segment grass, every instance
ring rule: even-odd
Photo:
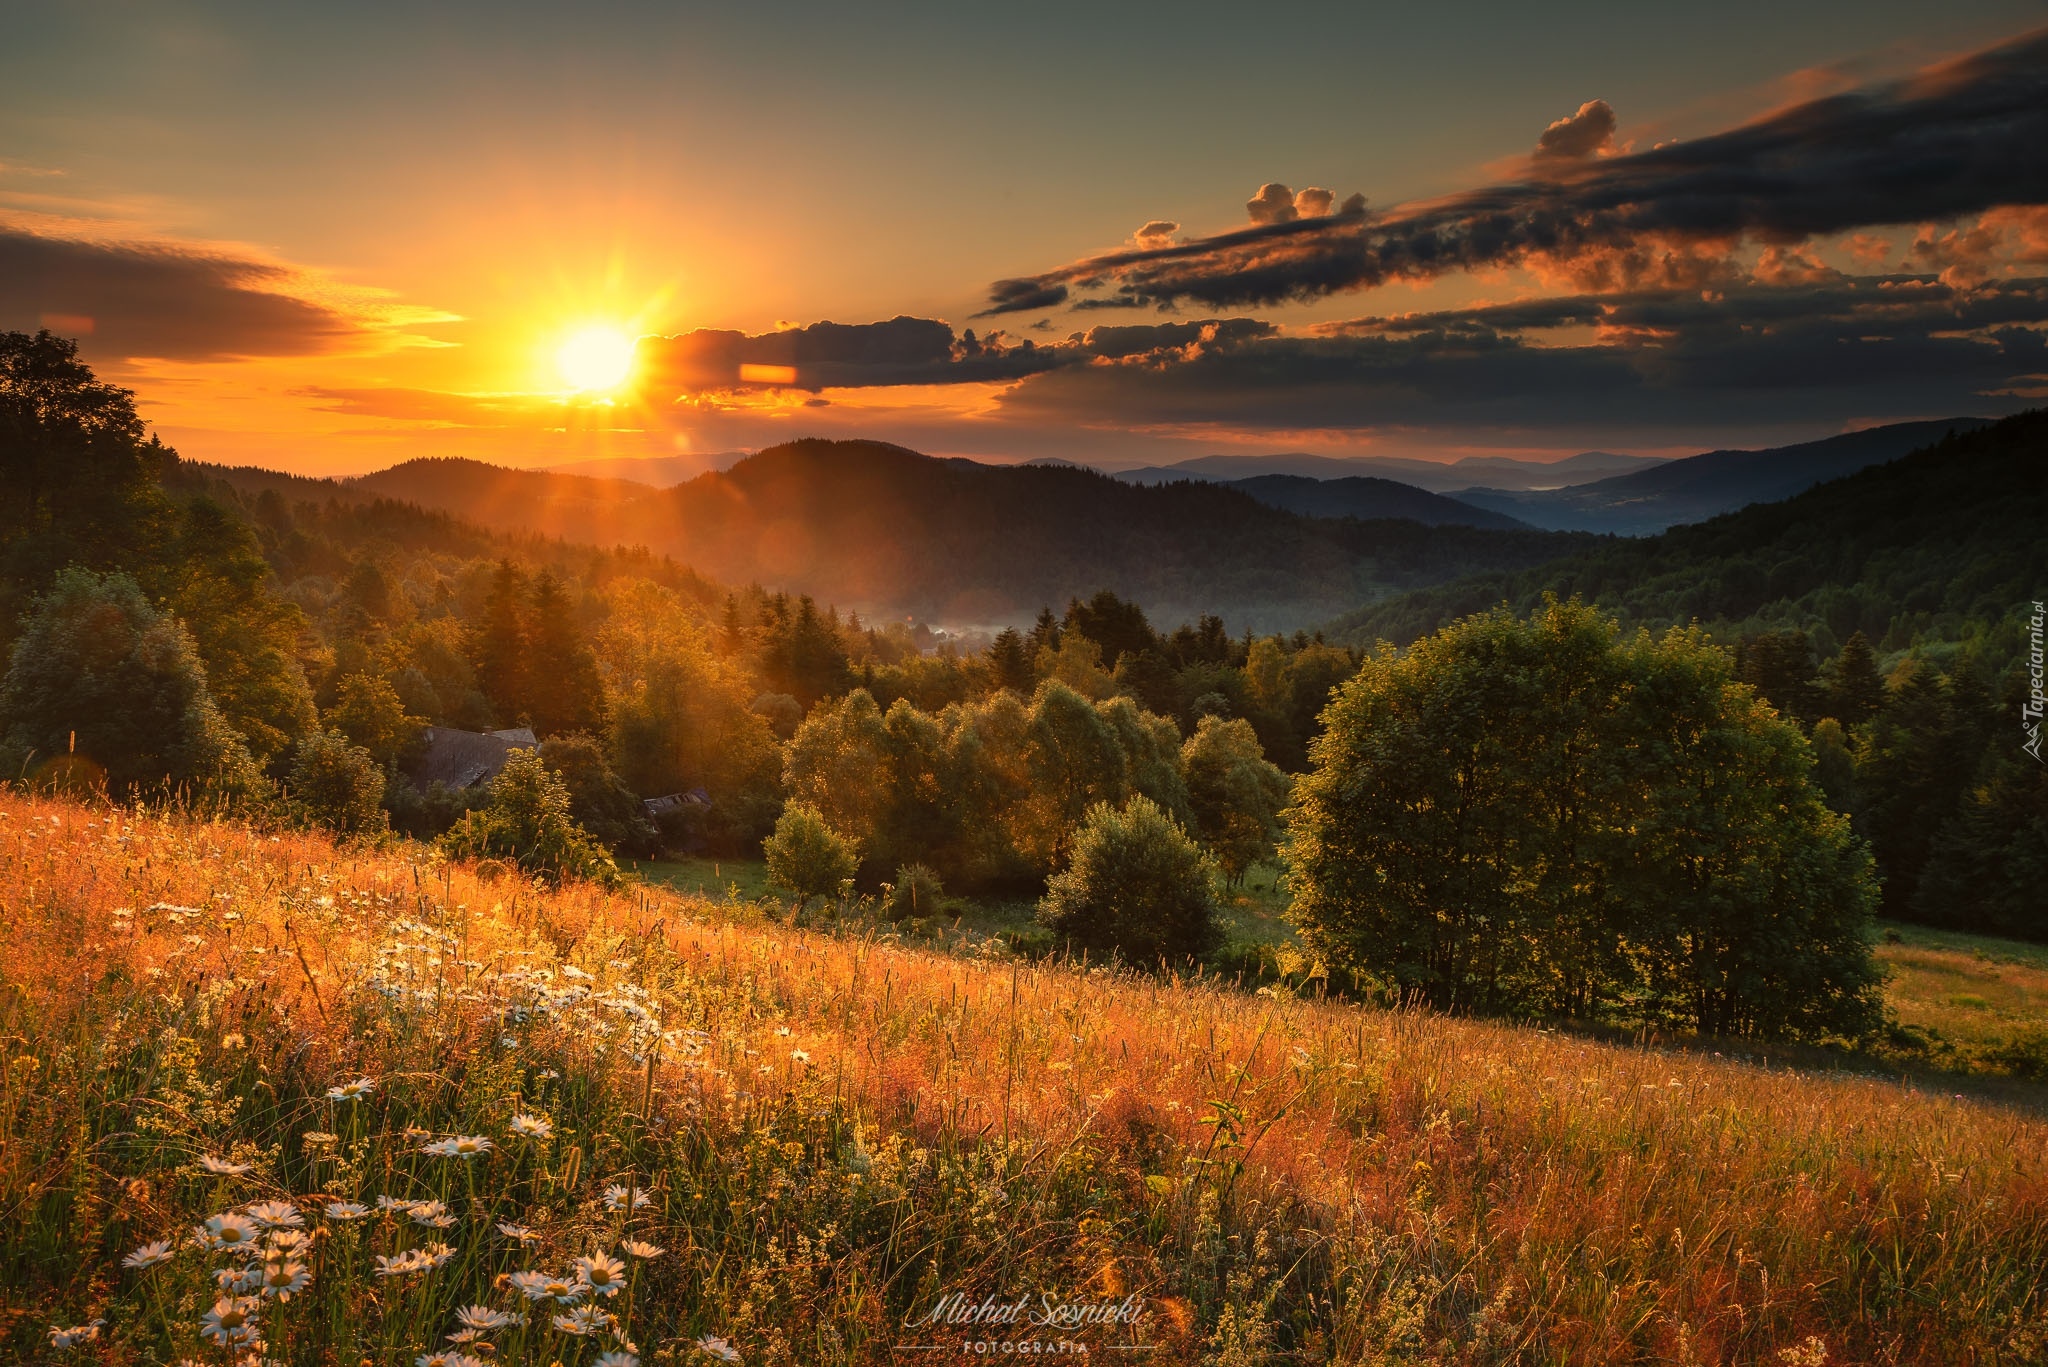
[[[1892,971],[1886,999],[1901,1023],[1927,1037],[1936,1057],[1954,1066],[1996,1069],[2010,1066],[2013,1051],[2031,1040],[2048,1040],[2048,946],[1900,924],[1892,924],[1878,948],[1878,957]],[[2048,1071],[2048,1047],[2043,1048],[2039,1066]]]
[[[626,861],[625,870],[648,883],[710,899],[737,902],[756,902],[777,897],[767,880],[765,860],[717,859],[684,856],[666,860]]]
[[[1026,1330],[905,1329],[951,1292],[1126,1306],[1126,1321],[1060,1334],[1158,1363],[2022,1363],[2048,1354],[2048,1125],[2025,1113],[1863,1076],[1805,1073],[1509,1027],[878,943],[864,934],[804,932],[663,887],[543,889],[438,863],[417,846],[347,850],[314,837],[0,795],[0,1264],[0,1358],[228,1364],[238,1352],[200,1337],[205,1313],[225,1298],[275,1361],[395,1366],[450,1347],[460,1308],[524,1317],[454,1349],[515,1364],[710,1363],[732,1350],[750,1365],[957,1360],[960,1339],[1018,1340]],[[308,1237],[274,1226],[262,1240],[308,1275],[292,1298],[221,1291],[247,1258],[193,1245],[195,1225],[287,1201]],[[514,1274],[562,1274],[561,1301],[528,1300]],[[430,1150],[453,1135],[491,1141],[467,1160]],[[124,1255],[169,1240],[162,1263],[125,1269]],[[52,1348],[52,1328],[94,1335],[78,1348]],[[359,1077],[375,1083],[360,1101],[329,1099]],[[895,1354],[903,1342],[950,1344],[945,1353]]]

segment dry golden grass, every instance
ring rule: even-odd
[[[531,1190],[580,1252],[574,1187],[613,1145],[664,1198],[655,1228],[684,1264],[639,1345],[655,1361],[688,1361],[696,1333],[724,1331],[752,1362],[886,1361],[901,1317],[939,1285],[967,1290],[1144,1291],[1152,1361],[1517,1362],[2021,1363],[2043,1361],[2048,1297],[2048,1126],[2029,1115],[1863,1076],[1814,1074],[1511,1027],[1233,992],[1216,986],[953,956],[730,919],[708,903],[646,890],[538,889],[432,863],[421,849],[338,850],[322,839],[0,795],[0,911],[8,1090],[0,1198],[14,1329],[0,1344],[24,1352],[50,1324],[106,1316],[109,1360],[142,1361],[154,1342],[118,1253],[197,1218],[190,1184],[86,1135],[121,1134],[152,1082],[92,1060],[94,1041],[157,1000],[202,1037],[201,1068],[235,1072],[252,1101],[204,1137],[283,1149],[319,1115],[284,1102],[361,1073],[394,1076],[425,1059],[446,1086],[407,1102],[430,1130],[486,1129],[540,1085],[486,1069],[496,1028],[488,1019],[411,1034],[363,1006],[361,988],[393,918],[435,924],[461,947],[436,973],[463,975],[520,955],[634,977],[670,1027],[703,1031],[707,1052],[660,1056],[648,1105],[639,1071],[617,1056],[567,1065],[594,1090],[555,1112],[591,1157]],[[928,1155],[880,1215],[825,1187],[887,1153]],[[780,1138],[805,1155],[803,1177],[763,1168],[761,1143]],[[349,1351],[410,1363],[396,1328]],[[277,1190],[302,1195],[315,1177],[278,1159]],[[322,1362],[328,1340],[308,1329],[294,1356]],[[370,1288],[349,1323],[392,1314]],[[796,1235],[819,1240],[808,1264],[790,1262]]]

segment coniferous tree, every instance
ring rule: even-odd
[[[469,649],[479,689],[492,705],[500,726],[512,726],[530,711],[528,685],[529,636],[527,618],[528,593],[525,573],[509,561],[501,561],[493,576],[481,620],[475,627]]]
[[[573,603],[552,572],[543,570],[534,583],[528,627],[526,662],[525,708],[537,733],[542,737],[576,731],[593,732],[603,726],[604,692],[594,653],[583,639]]]
[[[1868,720],[1882,708],[1886,697],[1883,679],[1877,668],[1874,652],[1867,637],[1860,629],[1849,637],[1831,668],[1826,682],[1825,711],[1846,726],[1853,728]]]
[[[988,651],[988,658],[996,687],[1008,689],[1027,697],[1035,686],[1035,678],[1030,654],[1023,637],[1015,628],[1006,627],[995,639]]]

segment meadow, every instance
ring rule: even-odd
[[[1,1354],[15,1361],[412,1364],[853,1363],[957,1358],[964,1342],[1084,1342],[1112,1358],[1167,1363],[2034,1363],[2048,1358],[2048,1126],[2033,1113],[1888,1080],[1182,981],[879,942],[871,929],[793,930],[743,902],[650,886],[538,888],[495,865],[449,866],[416,845],[350,848],[310,834],[0,794]],[[1075,1330],[909,1326],[957,1291],[968,1303],[1040,1293],[1122,1314]]]

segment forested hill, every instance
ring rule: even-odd
[[[1783,502],[1760,505],[1640,540],[1610,541],[1533,569],[1482,574],[1366,606],[1328,625],[1332,636],[1357,644],[1383,639],[1402,645],[1463,616],[1505,601],[1527,610],[1547,592],[1582,596],[1629,621],[1653,626],[1697,620],[1726,636],[1772,626],[1812,631],[1825,647],[1860,630],[1882,649],[1902,649],[1918,639],[1957,639],[2014,614],[2048,591],[2048,411],[2036,410],[1939,442],[1910,456],[1823,484]]]
[[[575,541],[646,546],[715,579],[805,592],[872,615],[906,614],[958,623],[1011,622],[1104,587],[1143,603],[1164,621],[1215,613],[1256,631],[1296,630],[1363,601],[1481,571],[1523,569],[1596,543],[1583,535],[1306,517],[1262,503],[1240,490],[1193,481],[1141,488],[1077,467],[989,465],[930,457],[882,443],[806,440],[764,450],[732,467],[663,491],[619,481],[504,469],[472,461],[413,461],[356,481],[302,485],[294,494],[399,498],[501,529],[534,531]]]

